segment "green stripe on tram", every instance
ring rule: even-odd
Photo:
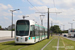
[[[35,26],[38,26],[42,28],[46,28],[45,27],[35,24]]]
[[[34,37],[30,37],[29,36],[29,41],[31,38],[34,39],[36,38]]]
[[[40,26],[36,24],[35,24],[35,26]]]
[[[41,37],[45,37],[47,35],[43,35],[41,36],[37,36],[36,35],[36,39]],[[30,37],[29,36],[29,41],[31,38],[34,39],[35,39],[35,37]]]
[[[47,28],[44,27],[39,25],[35,24],[35,26],[39,26],[39,27],[47,29]]]
[[[35,37],[32,37],[32,39],[35,39]]]
[[[36,36],[36,38],[39,38],[39,36]]]

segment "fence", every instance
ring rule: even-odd
[[[11,37],[11,31],[4,30],[0,30],[0,37]],[[15,30],[14,32],[13,30],[13,38],[14,36]]]

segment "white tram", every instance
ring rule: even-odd
[[[18,44],[23,44],[21,43],[30,44],[35,43],[42,40],[47,38],[47,29],[44,27],[37,24],[32,20],[25,20],[21,19],[23,20],[17,20],[16,24],[15,37],[15,43]]]
[[[75,29],[69,29],[68,32],[68,37],[75,37]]]

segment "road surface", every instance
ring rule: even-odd
[[[73,38],[63,37],[68,39],[74,41],[75,41],[75,38]]]

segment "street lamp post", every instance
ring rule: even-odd
[[[41,15],[40,14],[41,24],[42,26],[43,24],[43,20],[42,16],[44,17],[46,15]]]
[[[71,24],[71,29],[73,29],[73,23],[68,23]]]
[[[63,24],[61,24],[60,28],[61,28],[62,31],[62,27],[61,26],[63,26]]]
[[[13,12],[21,9],[16,9],[14,10],[10,10],[12,14],[12,19],[11,30],[11,39],[13,36]]]
[[[63,25],[63,32],[64,30],[64,26],[66,25]]]

